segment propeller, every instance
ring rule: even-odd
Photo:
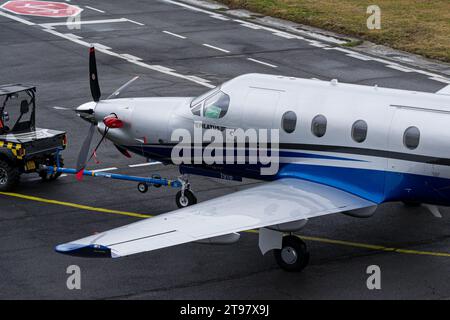
[[[104,121],[106,128],[104,133],[100,141],[89,158],[90,149],[97,124],[94,117],[96,107],[101,100],[101,93],[98,76],[95,49],[96,48],[92,47],[89,50],[89,63],[90,85],[90,89],[93,100],[95,104],[91,103],[86,105],[94,104],[90,107],[83,108],[80,106],[75,111],[82,117],[90,122],[91,122],[88,132],[78,155],[76,168],[77,174],[77,178],[81,179],[87,162],[94,156],[96,151],[104,140],[110,128],[119,128],[123,126],[122,121],[118,119],[116,115],[110,115],[105,117]],[[132,79],[113,92],[106,100],[116,98],[130,85],[140,77],[137,76]]]

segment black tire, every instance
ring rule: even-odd
[[[290,272],[300,272],[306,267],[309,262],[310,255],[307,249],[306,245],[299,237],[290,235],[283,237],[282,249],[276,249],[273,251],[275,259],[278,265],[284,270]]]
[[[61,176],[61,172],[58,172],[50,174],[46,171],[41,171],[40,173],[39,171],[39,175],[43,181],[54,181],[60,177]],[[56,157],[54,156],[46,160],[46,165],[49,166],[56,166]],[[62,156],[60,156],[59,159],[59,165],[62,169],[64,166],[64,160]]]
[[[142,182],[138,184],[137,187],[138,191],[141,193],[146,193],[148,190],[148,185],[145,183]]]
[[[20,173],[19,168],[3,160],[0,160],[0,191],[4,192],[12,190],[15,186],[17,186],[20,180]]]
[[[193,205],[197,203],[197,199],[193,193],[189,190],[185,190],[184,193],[184,197],[182,197],[182,193],[181,190],[177,192],[176,197],[176,203],[178,207],[178,208],[182,208],[187,207],[191,205]]]
[[[403,201],[404,206],[407,207],[419,207],[421,206],[421,202],[415,201]]]
[[[151,176],[153,177],[151,178],[156,179],[161,179],[161,176],[156,174]],[[163,185],[159,184],[154,184],[152,185],[156,188],[159,188]]]

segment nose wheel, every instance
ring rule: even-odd
[[[188,176],[186,175],[181,175],[183,176],[179,177],[179,181],[180,181],[182,186],[180,191],[177,192],[176,197],[176,205],[177,203],[178,208],[183,208],[197,203],[197,199],[194,194],[190,189],[190,184],[188,181]]]
[[[307,265],[309,261],[310,256],[305,243],[297,236],[290,235],[283,237],[282,248],[273,250],[274,256],[277,263],[280,267],[286,271],[293,272],[299,272],[303,270]]]
[[[187,189],[183,191],[183,190],[178,191],[176,195],[176,203],[178,207],[178,208],[182,208],[187,207],[191,205],[193,205],[197,203],[197,199],[191,190]]]

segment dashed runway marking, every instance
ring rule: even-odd
[[[255,59],[251,58],[247,58],[247,60],[252,61],[256,63],[257,63],[268,66],[273,68],[277,68],[277,66],[269,63],[265,62]]]
[[[150,162],[138,164],[129,165],[130,168],[134,168],[138,167],[149,166],[160,164],[162,164],[162,163],[157,161],[155,162]]]
[[[178,34],[174,33],[164,30],[162,32],[175,37],[182,39],[186,39],[186,37]]]
[[[226,53],[230,53],[230,51],[214,46],[207,44],[202,44],[203,46],[216,50]]]

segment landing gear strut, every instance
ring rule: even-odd
[[[298,237],[293,235],[283,236],[282,248],[273,250],[274,256],[277,263],[280,267],[286,271],[293,272],[299,272],[303,270],[307,265],[309,261],[310,256],[305,243]]]
[[[194,194],[190,189],[190,185],[188,181],[187,175],[183,175],[179,178],[179,182],[180,180],[182,184],[181,190],[177,192],[176,197],[176,203],[179,208],[183,208],[197,203],[197,199]]]

